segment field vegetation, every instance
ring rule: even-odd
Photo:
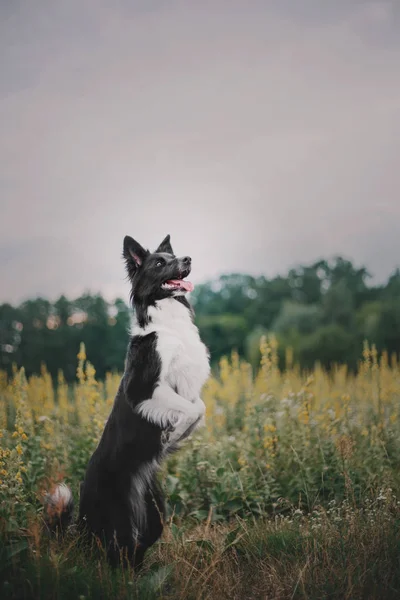
[[[0,374],[0,596],[5,599],[90,598],[247,599],[336,598],[400,598],[400,367],[393,353],[391,357],[366,344],[355,374],[338,365],[328,372],[318,364],[306,373],[293,363],[293,354],[287,349],[284,370],[280,370],[276,339],[261,337],[259,368],[255,369],[235,352],[220,361],[206,385],[207,425],[165,464],[160,476],[168,498],[168,518],[163,539],[149,551],[143,570],[137,575],[126,569],[111,572],[103,559],[83,553],[72,530],[63,541],[50,539],[43,524],[41,499],[44,491],[60,480],[68,482],[78,503],[78,489],[88,460],[100,436],[119,382],[119,375],[109,373],[99,382],[82,346],[79,352],[76,383],[67,383],[61,370],[54,381],[44,365],[40,374],[27,378],[23,368]]]

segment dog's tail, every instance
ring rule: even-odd
[[[72,522],[74,506],[73,497],[71,491],[67,485],[63,483],[56,485],[51,491],[45,494],[44,499],[44,514],[45,522],[48,528],[49,532],[53,534],[64,535]]]

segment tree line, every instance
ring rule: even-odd
[[[311,368],[317,360],[328,369],[333,363],[347,363],[351,369],[356,369],[364,339],[376,345],[378,350],[400,355],[400,269],[395,270],[384,284],[369,285],[369,273],[365,267],[357,268],[349,261],[337,256],[332,262],[324,260],[290,270],[287,275],[270,278],[264,276],[256,277],[244,274],[230,274],[197,286],[192,296],[197,322],[203,339],[210,349],[212,362],[216,364],[221,357],[235,349],[256,367],[259,359],[259,343],[261,335],[273,333],[278,339],[282,367],[286,350],[289,346],[293,351],[294,360],[305,368]],[[101,379],[108,370],[123,371],[132,310],[121,298],[109,303],[100,295],[85,294],[74,300],[62,296],[54,302],[41,298],[26,301],[18,306],[0,304],[0,369],[11,371],[13,364],[24,366],[28,374],[39,373],[43,362],[54,377],[61,368],[69,382],[75,378],[76,356],[81,340],[85,343],[88,356]]]

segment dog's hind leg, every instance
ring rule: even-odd
[[[147,547],[141,546],[138,545],[135,549],[132,558],[130,559],[130,563],[133,567],[134,571],[136,573],[142,568],[144,560],[144,556],[147,549]]]
[[[147,515],[147,526],[145,538],[145,542],[149,546],[153,544],[161,537],[164,525],[165,515],[165,507],[163,494],[157,481],[153,480],[150,484],[145,496]]]
[[[149,485],[145,495],[146,511],[145,526],[140,532],[140,543],[137,544],[131,556],[131,563],[136,571],[140,569],[143,563],[145,552],[161,537],[164,525],[165,510],[163,494],[156,481],[152,481]]]

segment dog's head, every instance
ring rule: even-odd
[[[148,303],[170,297],[182,296],[193,290],[193,283],[184,280],[191,272],[191,258],[187,256],[179,258],[175,256],[170,241],[170,237],[168,234],[154,253],[146,250],[135,240],[128,235],[124,239],[123,256],[126,262],[127,272],[132,285],[132,296],[134,300]]]

